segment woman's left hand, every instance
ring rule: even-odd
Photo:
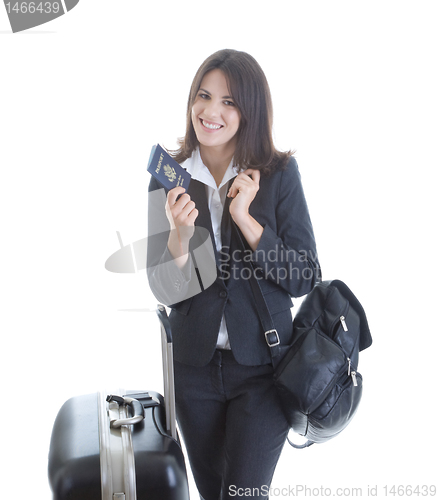
[[[229,208],[231,216],[238,225],[249,215],[249,207],[256,195],[259,189],[260,171],[253,169],[248,169],[238,174],[228,192],[227,196],[233,198]]]
[[[247,169],[236,177],[229,191],[227,196],[233,198],[230,204],[229,210],[234,222],[238,225],[251,249],[255,251],[261,238],[263,232],[263,228],[249,213],[249,207],[254,199],[259,189],[260,175],[260,171],[252,169]]]

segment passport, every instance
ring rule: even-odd
[[[171,189],[179,186],[183,187],[187,190],[192,176],[176,162],[159,144],[152,147],[147,170],[153,176],[167,189]]]

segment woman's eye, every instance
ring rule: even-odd
[[[228,106],[235,106],[235,103],[232,101],[227,101],[229,100],[225,101],[224,100],[224,104]]]
[[[209,95],[204,93],[199,93],[201,94],[198,94],[201,99],[208,99],[209,97]]]

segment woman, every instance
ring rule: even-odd
[[[245,498],[267,498],[269,486],[288,431],[273,384],[271,355],[256,309],[250,283],[251,272],[257,278],[269,308],[282,346],[290,345],[292,333],[291,298],[309,293],[319,276],[319,266],[313,232],[296,162],[290,152],[280,152],[275,149],[272,138],[272,106],[269,88],[264,74],[257,62],[247,53],[231,50],[221,50],[208,58],[200,67],[193,81],[188,101],[186,133],[173,157],[193,176],[187,192],[181,187],[172,189],[163,197],[155,196],[161,186],[152,178],[149,190],[149,223],[148,274],[151,287],[158,299],[171,307],[170,321],[174,339],[175,375],[177,416],[199,493],[204,500],[216,500],[245,495]],[[202,228],[212,237],[214,281],[204,286],[207,274],[200,249],[206,240],[196,232]],[[164,219],[171,230],[166,232],[155,229]]]

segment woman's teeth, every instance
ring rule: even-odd
[[[201,120],[203,125],[207,128],[209,129],[213,129],[215,130],[221,128],[221,125],[219,125],[211,124],[203,120]]]

